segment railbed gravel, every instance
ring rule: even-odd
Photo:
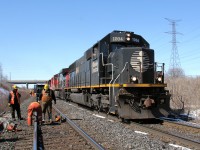
[[[17,124],[17,128],[22,130],[23,131],[12,132],[8,132],[4,131],[3,133],[0,133],[0,150],[10,150],[19,149],[15,147],[18,145],[18,141],[23,139],[23,135],[25,134],[27,135],[23,129],[27,127],[28,126],[24,127],[24,124],[26,124],[27,112],[27,107],[30,103],[31,102],[33,101],[33,98],[30,98],[26,100],[21,104],[20,108],[21,106],[21,114],[24,119],[25,120],[21,120],[15,119],[17,120],[13,122]],[[6,113],[6,118],[11,119],[11,113],[9,112]],[[25,149],[21,147],[20,149]],[[33,135],[32,137],[33,133],[31,136],[32,139]],[[26,142],[28,141],[25,141],[26,139],[23,140]],[[27,146],[26,149],[29,149]],[[16,117],[17,119],[17,114]],[[31,147],[30,149],[32,149]]]
[[[146,125],[151,127],[154,128],[159,129],[168,133],[181,136],[187,138],[192,139],[196,141],[200,142],[200,130],[199,128],[198,132],[197,129],[195,133],[193,130],[188,130],[187,127],[179,127],[178,125],[176,126],[172,125],[174,126],[170,125],[162,125],[155,124],[151,125]]]
[[[106,149],[121,150],[133,149],[140,150],[138,149],[158,150],[163,149],[170,150],[174,150],[178,148],[174,147],[173,147],[168,144],[170,143],[165,143],[159,140],[160,139],[155,139],[148,135],[135,133],[133,129],[130,128],[125,124],[120,121],[113,121],[108,118],[104,118],[96,117],[93,112],[82,108],[77,106],[76,104],[72,103],[65,102],[61,100],[57,100],[57,104],[55,106],[59,109],[71,119],[92,137]]]
[[[145,149],[150,150],[158,150],[163,149],[168,150],[172,150],[183,149],[181,148],[173,147],[168,144],[173,144],[175,143],[164,142],[159,139],[159,137],[156,138],[150,134],[144,135],[146,134],[141,134],[135,133],[133,129],[129,125],[122,123],[119,119],[114,120],[113,117],[103,118],[96,117],[92,114],[100,115],[96,113],[79,107],[75,104],[66,102],[62,100],[57,100],[57,104],[54,105],[66,114],[70,118],[93,138],[102,145],[105,149],[120,150],[125,150],[132,149],[141,150]],[[20,137],[15,132],[9,133],[6,132],[0,135],[0,149],[15,149],[16,142]],[[22,113],[22,117],[27,118],[27,106],[33,99],[29,99],[25,101],[21,104]],[[23,125],[25,120],[21,121],[17,121],[19,128],[23,129]]]

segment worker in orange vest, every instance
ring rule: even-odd
[[[40,93],[39,99],[41,102],[42,108],[43,118],[43,122],[47,121],[45,119],[46,112],[47,110],[49,122],[52,123],[52,102],[54,99],[54,104],[56,104],[56,98],[53,90],[50,89],[48,84],[45,84],[41,94]]]
[[[10,90],[8,101],[8,106],[11,107],[11,111],[12,119],[15,120],[15,112],[16,110],[17,114],[19,120],[23,120],[23,118],[21,116],[20,103],[20,99],[21,95],[22,94],[18,93],[18,87],[15,85],[12,86],[13,90],[11,92]]]
[[[32,120],[33,112],[36,111],[37,113],[37,118],[39,122],[40,125],[42,122],[42,110],[41,106],[39,102],[32,102],[28,107],[28,115],[27,122],[28,126],[31,126],[32,124]]]

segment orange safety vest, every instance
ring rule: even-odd
[[[32,102],[28,107],[28,115],[27,122],[28,126],[31,126],[32,124],[32,116],[34,111],[38,112],[37,113],[39,123],[40,122],[42,121],[42,110],[41,105],[37,102]]]
[[[43,90],[42,92],[42,99],[41,97],[42,102],[45,102],[53,100],[52,99],[51,95],[50,94],[50,89],[48,93],[44,91],[46,90]]]
[[[13,91],[10,92],[11,96],[11,99],[10,104],[14,104],[15,95]],[[16,92],[17,99],[19,104],[20,104],[20,97],[18,92]]]

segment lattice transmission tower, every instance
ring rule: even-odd
[[[170,61],[169,70],[171,72],[171,76],[174,77],[178,76],[180,72],[179,72],[181,69],[181,65],[178,51],[177,44],[178,43],[176,39],[176,35],[178,34],[182,34],[176,31],[176,23],[181,20],[174,20],[166,18],[165,19],[169,21],[172,26],[172,31],[166,32],[167,33],[172,35],[172,42],[171,40],[172,46]]]

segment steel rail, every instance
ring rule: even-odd
[[[194,129],[199,129],[200,131],[200,126],[193,126],[191,123],[190,125],[185,123],[183,122],[185,121],[181,122],[173,121],[161,119],[162,122],[163,120],[163,123],[167,123],[171,124],[178,125],[191,128]]]
[[[38,125],[37,112],[35,112],[33,113],[35,118],[34,119],[34,128],[33,141],[33,150],[37,150],[38,146],[37,140],[38,142],[38,133],[37,135],[38,131]]]
[[[187,146],[189,146],[195,148],[199,148],[200,146],[200,142],[193,140],[192,140],[188,138],[182,137],[174,134],[168,133],[168,132],[157,129],[150,127],[145,126],[138,123],[132,123],[132,125],[134,125],[139,128],[141,128],[141,129],[146,131],[146,132],[150,131],[153,134],[161,135],[165,137],[168,137],[170,139],[175,140],[175,141]]]
[[[72,121],[65,115],[53,105],[53,107],[62,117],[66,119],[67,123],[77,132],[85,139],[96,149],[99,150],[104,150],[104,148],[93,139],[85,132]]]

